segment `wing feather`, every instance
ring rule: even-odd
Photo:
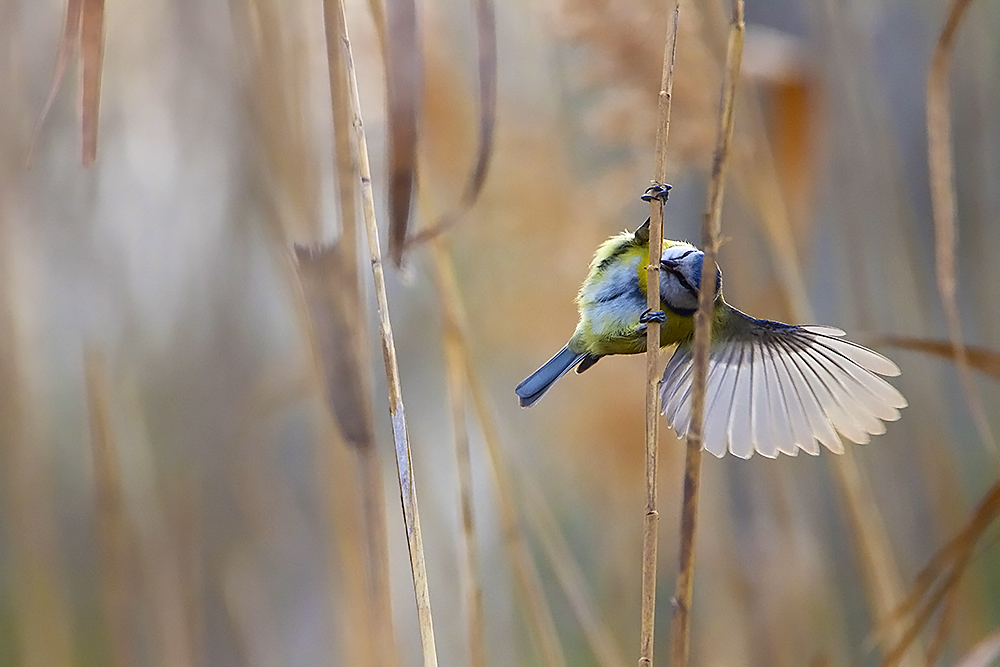
[[[789,371],[786,358],[779,351],[775,356],[775,365],[777,369],[779,378],[779,384],[785,397],[789,418],[789,427],[797,447],[812,455],[818,455],[820,450],[817,441],[810,426],[808,411],[804,401],[815,402],[811,392],[801,394]]]
[[[828,326],[795,326],[751,318],[724,304],[726,310],[715,325],[706,386],[704,448],[718,457],[728,452],[745,459],[756,452],[771,459],[779,454],[796,455],[799,449],[813,455],[819,454],[819,444],[836,453],[843,453],[842,436],[862,445],[885,430],[885,422],[898,419],[907,399],[878,375],[897,376],[900,369],[886,357],[842,338],[844,331]],[[691,340],[681,343],[665,367],[660,394],[663,415],[682,438],[690,431],[693,374]]]

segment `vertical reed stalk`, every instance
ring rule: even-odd
[[[352,113],[350,98],[350,84],[344,64],[345,52],[340,46],[346,35],[340,31],[344,22],[337,20],[336,0],[323,0],[330,85],[337,183],[341,216],[340,260],[342,281],[338,288],[343,296],[341,310],[345,315],[348,342],[346,356],[352,366],[353,383],[361,409],[357,417],[360,424],[358,437],[352,439],[360,470],[364,535],[368,556],[367,567],[371,598],[372,626],[379,663],[383,665],[399,665],[399,658],[394,635],[389,577],[388,542],[382,470],[374,440],[374,426],[371,402],[373,382],[367,360],[370,354],[358,260],[357,172],[358,159],[351,135]]]
[[[447,389],[454,433],[459,486],[460,514],[462,526],[462,581],[471,667],[484,667],[486,663],[482,592],[473,507],[472,477],[467,420],[467,383],[466,360],[462,348],[463,335],[456,306],[459,298],[443,238],[438,236],[430,245],[433,265],[442,307]]]
[[[542,664],[548,667],[564,667],[566,662],[556,629],[551,610],[544,595],[539,574],[532,559],[518,521],[513,485],[508,468],[501,454],[500,434],[492,415],[481,380],[471,365],[467,364],[472,398],[482,430],[497,486],[500,511],[501,531],[512,563],[515,579],[525,603],[529,627],[538,645]]]
[[[113,666],[124,667],[134,664],[134,656],[129,629],[131,610],[128,581],[130,572],[128,523],[125,514],[118,454],[112,431],[112,421],[106,368],[103,355],[94,348],[85,351],[85,381],[91,433],[91,446],[94,470],[95,510],[105,617],[109,634]]]
[[[690,615],[693,592],[694,563],[700,483],[705,390],[707,377],[716,285],[715,267],[721,229],[721,210],[724,192],[725,174],[733,132],[736,86],[739,78],[744,36],[744,0],[735,0],[727,50],[725,75],[722,90],[722,103],[707,206],[702,225],[704,259],[701,285],[698,310],[695,316],[694,361],[691,425],[687,440],[680,541],[679,568],[671,633],[671,667],[684,667],[688,664],[690,640]]]
[[[540,490],[531,480],[522,478],[522,487],[525,491],[526,501],[529,510],[525,513],[531,522],[536,536],[560,585],[573,613],[583,630],[585,638],[601,667],[624,667],[626,663],[624,655],[607,625],[601,620],[597,605],[588,590],[586,579],[570,547],[561,533],[559,525]]]
[[[16,262],[37,259],[12,242],[15,230],[2,205],[15,199],[3,184],[13,182],[0,160],[0,388],[0,501],[2,505],[6,559],[4,575],[10,583],[12,600],[8,601],[11,612],[12,632],[21,664],[65,666],[73,663],[72,621],[60,561],[63,554],[58,530],[50,450],[38,431],[38,418],[29,402],[30,389],[23,367],[30,343],[25,327],[23,305],[40,301],[42,295],[26,293],[17,300],[19,273]]]
[[[645,392],[645,477],[646,499],[643,524],[640,649],[639,666],[652,665],[655,627],[655,606],[657,575],[658,516],[657,499],[659,401],[658,391],[660,323],[652,321],[647,324],[647,336]],[[666,182],[666,149],[669,131],[676,44],[680,1],[675,0],[672,19],[665,42],[660,92],[658,98],[658,115],[653,185],[660,185]],[[659,276],[663,231],[663,201],[654,197],[651,201],[649,244],[649,262],[647,266],[647,308],[660,311]]]
[[[993,436],[965,351],[961,321],[956,298],[956,273],[955,260],[957,237],[956,201],[953,166],[953,150],[951,132],[949,65],[959,24],[971,0],[954,0],[934,51],[927,81],[927,130],[929,182],[935,233],[936,275],[955,361],[968,405],[981,440],[997,461],[1000,461],[1000,450]]]
[[[457,336],[456,340],[476,415],[481,427],[496,485],[503,542],[509,556],[514,576],[527,612],[527,625],[537,645],[542,664],[548,667],[563,667],[566,663],[551,611],[546,600],[538,571],[533,561],[517,518],[514,486],[502,454],[501,440],[480,377],[470,360],[467,325],[459,293],[457,280],[447,253],[438,254],[431,255],[435,261],[442,306],[446,317],[454,321]]]
[[[349,95],[353,112],[354,145],[357,157],[362,194],[362,210],[367,233],[368,245],[379,320],[379,329],[387,381],[389,405],[402,504],[424,663],[425,667],[436,667],[437,659],[425,560],[423,550],[415,482],[412,473],[412,461],[407,432],[398,368],[385,288],[384,271],[378,235],[367,145],[363,124],[356,76],[345,17],[343,0],[337,0],[336,11],[344,57],[342,62],[349,85]]]

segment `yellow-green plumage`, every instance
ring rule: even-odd
[[[640,315],[644,312],[647,295],[647,266],[649,262],[648,238],[637,238],[635,233],[624,232],[605,241],[598,249],[576,300],[580,314],[580,320],[568,346],[570,350],[596,355],[629,354],[643,353],[646,349],[645,327],[640,321]],[[609,307],[597,298],[609,279],[609,272],[620,272],[631,281],[635,299],[629,300],[627,294],[620,298],[635,306],[630,309]],[[665,346],[675,344],[693,333],[693,315],[673,313],[664,303],[667,319],[660,326],[660,345]],[[663,250],[679,245],[677,241],[663,240]]]

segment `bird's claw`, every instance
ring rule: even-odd
[[[644,201],[658,200],[665,203],[667,199],[672,186],[668,184],[655,184],[646,189],[645,193],[640,197]]]
[[[639,316],[639,322],[641,323],[656,322],[663,323],[667,320],[666,313],[662,310],[653,311],[652,309],[647,309]]]

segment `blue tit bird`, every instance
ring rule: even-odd
[[[899,376],[899,368],[886,357],[842,338],[844,332],[833,327],[792,325],[751,317],[728,304],[722,296],[722,273],[716,265],[716,287],[709,368],[706,383],[704,449],[721,458],[726,452],[748,459],[755,451],[772,459],[780,453],[796,455],[799,449],[816,456],[820,443],[836,454],[845,451],[839,434],[856,443],[868,443],[871,435],[885,433],[885,421],[896,421],[907,401],[893,386],[878,376]],[[599,247],[577,297],[580,321],[565,347],[515,388],[521,407],[533,406],[559,378],[575,367],[580,374],[608,355],[643,353],[646,348],[646,324],[654,319],[661,322],[660,344],[678,346],[665,367],[660,390],[661,412],[681,439],[689,432],[693,377],[693,333],[704,254],[690,243],[664,240],[660,263],[661,311],[650,312],[646,302],[649,220],[637,230],[613,236]]]

